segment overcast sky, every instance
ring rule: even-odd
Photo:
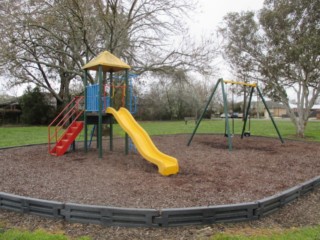
[[[199,34],[207,34],[217,28],[222,21],[223,17],[229,12],[236,12],[252,10],[255,11],[261,9],[263,5],[263,0],[219,0],[221,1],[213,0],[198,0],[199,4],[199,9],[200,13],[196,12],[190,21],[190,28],[194,33]]]
[[[194,12],[191,17],[188,21],[190,30],[192,34],[195,38],[211,34],[215,34],[216,30],[222,22],[223,18],[227,13],[231,12],[252,11],[256,11],[260,10],[263,6],[264,0],[222,0],[218,1],[210,0],[198,0],[199,4],[199,10]],[[232,73],[228,70],[225,64],[222,59],[218,61],[220,62],[219,69],[220,67],[220,72],[218,77],[222,77],[225,79],[233,79]]]

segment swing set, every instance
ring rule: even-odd
[[[231,152],[232,148],[232,136],[230,132],[229,120],[228,113],[228,107],[227,98],[225,90],[225,85],[228,84],[235,85],[239,85],[247,87],[250,87],[249,99],[245,113],[244,117],[242,130],[241,135],[242,140],[244,136],[248,136],[251,134],[245,131],[248,120],[251,103],[253,94],[255,89],[256,89],[269,115],[275,129],[281,142],[281,143],[285,143],[274,120],[271,113],[261,92],[259,88],[256,83],[250,83],[240,82],[228,80],[224,80],[220,78],[214,87],[214,88],[201,115],[189,140],[186,146],[190,146],[190,145],[197,130],[208,108],[219,85],[221,85],[222,93],[223,97],[225,121],[225,135],[228,139],[228,147]],[[249,120],[249,126],[250,124],[250,118]]]

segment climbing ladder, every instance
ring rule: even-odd
[[[82,130],[84,125],[83,121],[77,121],[83,112],[83,102],[84,96],[76,97],[61,111],[61,112],[52,122],[48,127],[48,150],[50,154],[56,156],[60,156],[64,154],[68,149]]]

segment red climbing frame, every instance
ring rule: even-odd
[[[65,107],[55,119],[51,123],[48,127],[48,150],[51,155],[60,156],[64,154],[72,143],[76,138],[81,131],[84,125],[82,121],[77,121],[82,114],[84,110],[83,102],[84,96],[75,97],[69,104],[68,103]],[[53,143],[55,145],[52,147]]]

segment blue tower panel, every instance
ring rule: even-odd
[[[98,112],[99,110],[99,86],[98,84],[94,84],[94,85],[87,86],[87,104],[86,111],[89,112]],[[102,107],[103,113],[106,109],[106,108],[110,106],[110,97],[106,96],[107,97],[102,96]]]

